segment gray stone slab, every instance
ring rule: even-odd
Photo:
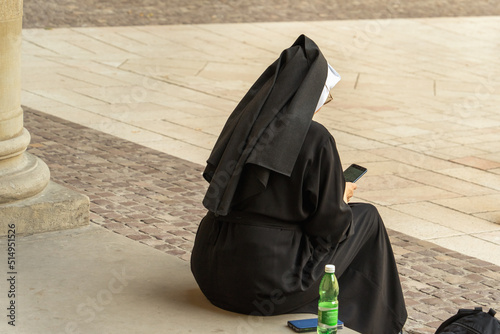
[[[89,199],[87,196],[53,182],[49,182],[46,188],[39,194],[23,200],[0,205],[0,235],[4,236],[8,233],[9,225],[15,224],[16,234],[29,234],[59,230],[73,228],[89,224]]]
[[[52,333],[232,333],[293,333],[286,325],[287,320],[312,317],[306,314],[265,317],[240,315],[219,309],[211,305],[200,292],[191,274],[188,263],[177,258],[109,231],[92,223],[87,227],[66,231],[52,232],[17,238],[15,248],[16,263],[13,285],[5,279],[0,280],[0,305],[6,315],[11,300],[15,300],[15,327],[8,325],[9,318],[3,316],[0,325],[0,333]],[[1,238],[0,249],[6,252],[6,238]],[[15,298],[8,298],[8,290],[15,289]],[[2,261],[4,274],[9,272],[6,261]],[[342,334],[354,333],[348,329],[342,329]]]

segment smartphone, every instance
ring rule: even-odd
[[[295,332],[302,332],[300,333],[309,332],[313,332],[317,330],[317,318],[313,318],[309,319],[295,320],[288,321],[288,327],[292,328]],[[343,322],[339,320],[338,319],[338,323],[337,328],[339,329],[343,328]]]
[[[344,171],[345,181],[348,182],[355,182],[364,175],[367,171],[368,170],[364,167],[360,166],[356,164],[352,164]]]

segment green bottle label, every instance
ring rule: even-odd
[[[338,318],[338,306],[334,308],[325,308],[319,307],[318,312],[318,324],[322,324],[328,326],[337,326]]]

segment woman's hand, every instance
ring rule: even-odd
[[[344,197],[344,199],[343,197],[345,203],[349,203],[354,194],[355,189],[356,191],[357,185],[354,183],[350,182],[346,182]]]

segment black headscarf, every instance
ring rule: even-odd
[[[301,35],[290,48],[284,50],[276,61],[267,68],[246,94],[229,117],[218,139],[208,160],[203,176],[210,184],[203,202],[206,208],[218,215],[226,215],[230,212],[236,190],[240,182],[241,173],[245,165],[252,164],[252,173],[246,176],[245,183],[253,183],[253,195],[266,188],[270,171],[290,176],[312,119],[327,76],[328,68],[327,62],[316,44],[305,35]]]

